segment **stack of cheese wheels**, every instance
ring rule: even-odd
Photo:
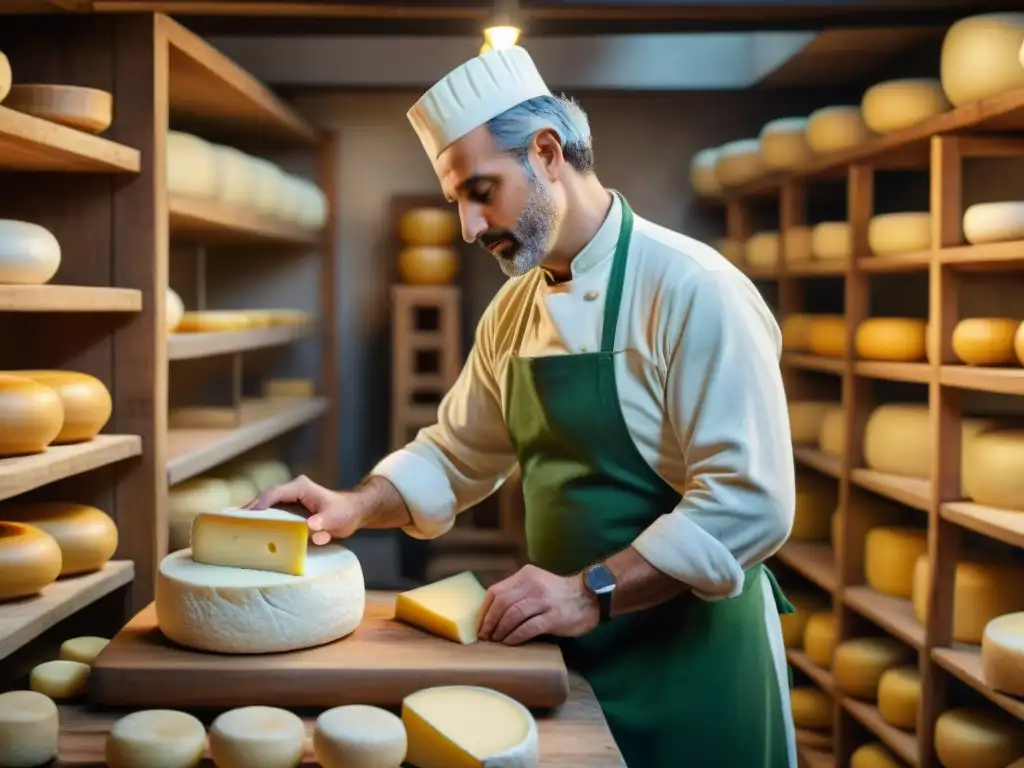
[[[0,373],[0,457],[35,454],[44,452],[62,430],[64,419],[64,407],[61,398],[53,388],[30,378]]]
[[[60,576],[65,577],[101,570],[115,553],[118,543],[118,530],[113,520],[103,510],[87,505],[65,502],[6,503],[0,510],[0,518],[10,522],[29,524],[46,532],[57,542],[61,552],[61,565]]]
[[[691,159],[689,172],[691,185],[698,196],[707,197],[713,197],[721,193],[721,186],[715,171],[715,166],[718,152],[717,148],[706,148],[697,152]]]
[[[878,134],[886,134],[915,125],[944,112],[951,107],[943,91],[941,83],[937,78],[927,79],[899,79],[878,83],[867,90],[862,99],[861,110],[864,121],[868,128]]]
[[[962,221],[963,234],[967,242],[975,245],[1024,239],[1024,201],[1005,201],[1001,202],[980,203],[969,206],[964,213]]]
[[[890,667],[882,675],[879,681],[877,695],[879,713],[884,721],[895,727],[910,731],[916,730],[922,692],[922,681],[918,669],[912,665]]]
[[[812,686],[797,686],[790,689],[791,708],[794,726],[802,730],[828,730],[832,727],[834,715],[833,698],[817,688]]]
[[[953,638],[956,642],[978,645],[982,642],[985,627],[992,619],[1005,614],[1024,611],[1024,566],[1009,560],[994,560],[982,562],[979,555],[974,559],[962,558],[956,565],[954,581],[953,614]],[[915,563],[912,602],[915,615],[922,624],[927,622],[931,585],[930,560],[927,554],[921,554]]]
[[[18,690],[0,693],[0,766],[47,766],[58,754],[60,717],[58,707],[52,699],[38,692]]]
[[[724,188],[740,186],[752,181],[761,175],[765,170],[763,161],[761,157],[759,139],[749,138],[729,142],[719,147],[715,165],[715,173],[720,184]]]
[[[990,507],[1024,512],[1024,429],[993,429],[977,433],[965,449],[962,471],[963,494],[978,504]]]
[[[218,187],[216,155],[212,144],[200,137],[185,132],[169,130],[166,136],[166,180],[168,192],[172,195],[178,195],[206,200],[212,199],[216,196]]]
[[[992,619],[985,625],[981,643],[980,656],[983,678],[989,686],[1000,692],[1019,697],[1024,696],[1024,612],[1019,611],[1000,615]]]
[[[936,720],[934,736],[935,751],[943,768],[1014,768],[1024,756],[1024,733],[1019,720],[993,705],[987,704],[975,707],[960,707],[944,711]]]
[[[807,142],[806,135],[807,118],[803,117],[779,118],[769,122],[762,129],[759,136],[759,146],[762,162],[767,169],[782,169],[795,167],[810,160],[814,154]]]
[[[829,106],[814,111],[808,118],[806,129],[806,138],[811,149],[818,154],[825,154],[846,150],[870,140],[874,136],[864,122],[859,106]]]
[[[871,742],[857,747],[850,756],[850,768],[903,768],[903,763],[899,760],[880,742]]]
[[[1024,68],[1020,61],[1020,53],[1024,39],[1024,13],[991,13],[962,18],[949,27],[944,38],[940,58],[940,78],[947,98],[956,107],[1019,89],[1024,88]]]
[[[931,246],[931,214],[926,212],[899,212],[872,216],[868,226],[868,245],[873,254],[880,257],[927,251]]]
[[[869,586],[882,594],[908,599],[912,598],[914,579],[914,568],[918,557],[927,552],[927,531],[915,528],[899,526],[876,526],[869,529],[865,541],[865,578]]]
[[[794,444],[808,444],[817,445],[819,438],[822,422],[828,409],[839,404],[835,402],[824,400],[816,401],[808,400],[804,401],[797,400],[788,402],[788,408],[791,430],[791,436]]]
[[[211,512],[236,506],[229,484],[224,479],[207,477],[198,477],[189,479],[168,488],[168,509],[169,551],[175,551],[189,548],[189,538],[192,522],[196,515],[203,512]]]
[[[782,233],[782,253],[786,264],[797,268],[801,265],[812,260],[812,228],[807,226],[795,226],[787,229]]]
[[[0,602],[23,598],[37,594],[56,580],[60,574],[62,566],[62,554],[59,544],[51,535],[35,525],[15,522],[0,522]]]
[[[828,669],[832,667],[836,636],[836,626],[835,615],[832,610],[821,610],[812,612],[805,625],[803,644],[804,650],[810,660],[816,665],[824,669]]]
[[[846,411],[840,404],[827,409],[821,423],[818,441],[818,449],[830,457],[842,458],[845,454],[846,428]]]
[[[799,469],[796,475],[796,497],[795,514],[790,539],[800,541],[827,541],[829,537],[831,516],[838,504],[838,490],[836,480],[808,469]]]
[[[926,321],[920,319],[895,317],[876,317],[863,320],[857,328],[855,338],[855,351],[861,359],[900,362],[914,362],[924,360],[926,351],[925,336]]]
[[[834,653],[832,671],[836,687],[845,694],[857,699],[872,701],[877,700],[879,682],[883,674],[890,668],[905,665],[913,661],[914,650],[894,637],[884,636],[872,636],[855,638],[838,643]]]
[[[847,221],[829,221],[819,223],[811,231],[811,246],[812,258],[817,261],[830,261],[841,262],[850,259],[852,252],[852,243],[851,230]]]
[[[840,315],[828,315],[822,314],[814,317],[808,333],[808,344],[810,352],[820,356],[833,358],[844,357],[846,350],[846,326],[844,317]]]
[[[765,269],[777,266],[779,261],[780,245],[780,237],[778,231],[762,231],[754,234],[748,238],[744,246],[745,262],[748,267]]]
[[[450,211],[440,208],[414,208],[404,213],[399,220],[399,232],[403,246],[397,257],[397,265],[401,277],[406,283],[416,285],[449,285],[457,276],[459,265],[459,254],[451,244],[459,230],[459,217]]]
[[[14,376],[26,378],[52,389],[62,401],[63,417],[61,429],[52,442],[55,446],[88,441],[95,437],[108,422],[112,413],[112,400],[108,389],[98,378],[84,373],[55,370],[21,370],[9,372]]]
[[[984,317],[962,319],[954,328],[951,340],[954,353],[965,364],[975,366],[999,366],[1010,365],[1015,366],[1019,364],[1014,347],[1015,337],[1021,325],[1021,320],[1017,318]]]
[[[789,595],[790,602],[794,607],[794,613],[780,615],[780,621],[784,645],[786,648],[797,649],[802,649],[805,630],[810,616],[815,612],[826,610],[830,607],[828,598],[816,592],[799,592]]]
[[[29,285],[40,285],[48,283],[56,274],[61,263],[61,250],[59,242],[49,230],[37,224],[18,220],[0,219],[0,284]]]

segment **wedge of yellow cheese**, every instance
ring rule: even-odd
[[[472,572],[466,571],[400,594],[396,597],[395,618],[418,627],[438,636],[463,644],[476,643],[480,611],[485,595],[485,590]]]
[[[304,575],[308,542],[310,532],[305,516],[277,509],[259,510],[229,510],[212,513],[200,512],[193,520],[191,530],[192,557],[196,562],[212,565],[277,572],[299,576]]]

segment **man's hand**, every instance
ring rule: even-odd
[[[363,522],[365,505],[353,493],[332,491],[313,482],[303,475],[283,484],[269,487],[243,508],[253,510],[263,510],[281,504],[300,504],[311,514],[307,522],[313,532],[312,539],[316,545],[325,545],[333,538],[348,538],[360,528]]]
[[[515,574],[492,586],[487,590],[481,612],[481,621],[478,635],[480,639],[501,642],[508,645],[517,645],[544,634],[566,637],[576,637],[586,633],[598,625],[600,614],[596,599],[586,590],[581,574],[565,577],[561,577],[528,564]]]

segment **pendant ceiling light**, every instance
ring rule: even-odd
[[[494,13],[487,27],[483,30],[484,42],[480,50],[481,55],[491,50],[498,50],[516,45],[521,33],[518,23],[519,11],[517,0],[496,0]]]

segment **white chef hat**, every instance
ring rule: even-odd
[[[520,103],[542,95],[551,95],[548,88],[526,50],[518,46],[489,51],[469,60],[450,72],[422,96],[406,114],[432,161],[449,145],[469,132]]]

